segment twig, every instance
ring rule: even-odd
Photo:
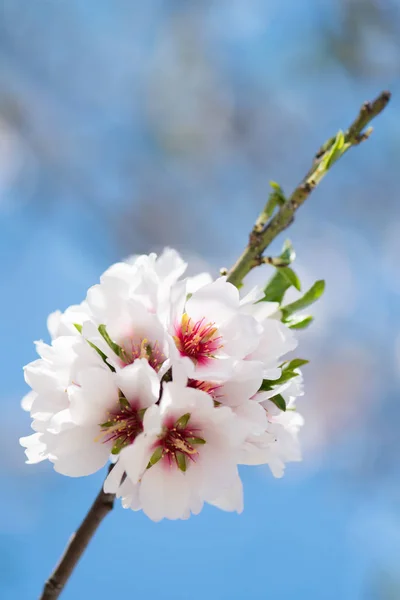
[[[330,138],[317,152],[310,170],[288,199],[280,205],[278,212],[269,220],[270,215],[268,203],[260,214],[250,235],[249,242],[244,251],[228,274],[227,281],[239,287],[245,276],[256,266],[264,263],[263,252],[278,235],[292,223],[296,211],[306,200],[334,163],[349,149],[367,139],[372,132],[372,128],[363,131],[371,121],[385,109],[391,97],[390,92],[384,90],[374,101],[364,103],[357,117],[344,134],[343,139],[344,143],[338,156],[333,158],[327,165],[327,161],[337,140],[337,136]]]
[[[60,560],[50,577],[45,584],[43,592],[39,600],[53,600],[57,599],[63,590],[65,585],[100,524],[108,513],[113,509],[115,494],[105,493],[102,488],[93,504],[76,532],[72,535]],[[114,465],[110,465],[109,473],[113,466]]]

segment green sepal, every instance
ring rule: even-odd
[[[124,447],[125,447],[129,445],[129,441],[127,440],[122,441],[118,440],[117,440],[114,445],[111,451],[111,454],[116,455],[118,455]]]
[[[190,413],[185,413],[187,414],[182,415],[176,422],[175,424],[177,428],[182,429],[184,429],[187,425],[191,415]]]
[[[153,453],[149,461],[148,468],[151,466],[155,465],[162,457],[163,455],[163,450],[162,446],[158,446]]]
[[[122,408],[131,408],[129,401],[127,400],[125,396],[119,396],[118,401],[119,399],[119,403],[121,407]]]
[[[175,452],[175,457],[178,467],[181,471],[185,472],[187,467],[186,456],[186,455],[180,452]]]
[[[107,362],[107,357],[104,352],[103,352],[94,344],[88,340],[86,340],[91,347],[97,352],[105,363],[109,368],[111,371],[115,372],[115,368]],[[76,323],[72,324],[81,335],[82,333],[83,325]]]
[[[204,438],[196,437],[188,437],[190,438],[186,438],[186,440],[189,444],[193,445],[199,444],[201,445],[206,444],[206,440],[202,439]]]
[[[94,344],[88,340],[86,340],[89,345],[98,353],[104,362],[112,372],[115,372],[115,368],[107,362],[107,358],[108,358],[102,350],[100,349]]]
[[[100,427],[103,428],[107,428],[112,426],[116,424],[115,423],[114,421],[107,421],[105,422],[100,424]]]

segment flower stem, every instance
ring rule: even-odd
[[[295,212],[305,201],[313,190],[327,173],[333,164],[350,148],[359,144],[368,138],[372,131],[372,127],[365,131],[366,126],[385,109],[392,95],[387,91],[383,91],[374,101],[364,103],[359,112],[358,116],[342,136],[342,144],[335,149],[339,134],[331,138],[319,149],[314,158],[313,163],[309,171],[287,200],[280,205],[277,213],[268,220],[265,218],[270,216],[264,207],[249,237],[249,243],[237,261],[228,273],[227,281],[238,287],[242,284],[243,279],[254,267],[263,263],[263,252],[279,234],[293,222]]]
[[[43,592],[39,600],[54,600],[59,597],[78,562],[105,516],[113,509],[115,494],[105,493],[102,488],[78,529],[71,537],[60,560],[44,586]],[[109,473],[113,466],[114,465],[110,465]]]

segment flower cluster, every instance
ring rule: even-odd
[[[121,498],[123,507],[144,511],[152,520],[187,518],[200,512],[205,502],[226,510],[240,512],[243,507],[243,493],[237,465],[268,464],[276,477],[282,476],[286,461],[300,460],[297,432],[303,420],[295,410],[294,401],[302,392],[301,360],[284,361],[283,356],[297,346],[293,331],[281,321],[278,303],[263,301],[264,293],[257,288],[241,299],[238,290],[223,277],[213,281],[207,274],[181,279],[187,266],[175,251],[168,249],[160,255],[138,256],[130,261],[113,265],[89,291],[83,304],[50,315],[48,322],[52,343],[36,342],[39,359],[25,366],[25,380],[32,389],[23,400],[24,409],[30,411],[34,433],[21,439],[30,464],[49,459],[59,473],[76,477],[88,475],[100,469],[112,458],[114,463],[103,488]]]

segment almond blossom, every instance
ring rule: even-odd
[[[201,510],[205,501],[216,502],[218,498],[238,484],[237,455],[245,434],[233,412],[227,407],[215,407],[211,397],[207,393],[171,382],[164,385],[161,402],[146,411],[143,422],[143,432],[139,435],[134,444],[122,450],[119,460],[120,474],[124,468],[128,479],[134,484],[140,484],[138,488],[139,501],[144,512],[153,520],[187,518],[192,514],[197,514]],[[105,485],[105,490],[115,492],[115,477],[109,478]],[[240,510],[243,501],[239,496],[232,510]]]
[[[138,256],[110,267],[90,290],[82,303],[51,314],[48,321],[52,344],[36,343],[40,358],[25,367],[25,380],[32,389],[23,400],[23,408],[30,412],[34,434],[20,439],[30,464],[48,459],[58,472],[73,477],[88,475],[102,468],[110,459],[114,464],[104,484],[104,489],[120,498],[124,507],[144,511],[152,520],[185,519],[200,512],[205,503],[230,511],[242,512],[243,508],[243,490],[237,465],[268,464],[274,476],[282,476],[286,462],[301,459],[297,435],[303,419],[295,412],[295,398],[303,393],[301,371],[286,371],[285,355],[298,345],[293,332],[281,322],[278,303],[264,301],[263,290],[255,288],[243,297],[223,276],[213,281],[208,274],[181,279],[187,266],[176,251],[168,249],[160,255]]]

